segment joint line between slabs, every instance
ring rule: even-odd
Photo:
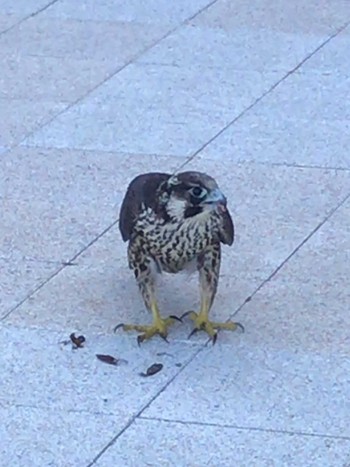
[[[116,220],[106,228],[99,234],[94,238],[85,246],[69,260],[64,263],[46,279],[29,293],[18,303],[14,306],[2,317],[0,321],[3,321],[10,316],[10,314],[20,307],[24,303],[32,296],[51,281],[55,277],[63,270],[68,267],[82,254],[103,236],[112,228],[117,224],[118,220]]]
[[[31,291],[19,302],[10,309],[5,315],[1,317],[0,322],[6,319],[16,310],[31,297],[42,288],[46,285],[53,279],[62,271],[67,267],[70,267],[73,262],[78,258],[89,248],[96,242],[101,238],[118,223],[119,219],[118,218],[93,239],[79,251],[71,258],[67,261],[61,264],[61,266],[55,271],[46,279],[35,288]],[[186,163],[189,162],[189,159],[184,162]]]
[[[344,440],[350,441],[350,436],[332,435],[321,433],[311,433],[300,431],[295,431],[254,427],[234,425],[211,422],[186,421],[177,419],[173,419],[153,417],[141,416],[140,415],[139,420],[163,422],[168,423],[175,423],[185,425],[190,425],[211,427],[224,428],[248,431],[256,431],[266,433],[271,433],[304,436],[322,438],[328,438]]]
[[[308,165],[300,163],[276,162],[264,162],[248,160],[237,161],[234,165],[250,165],[254,166],[255,165],[259,166],[272,167],[283,167],[295,169],[316,170],[340,172],[350,172],[350,167],[342,167],[328,166]]]
[[[169,379],[161,389],[153,396],[150,399],[129,421],[118,433],[95,457],[86,467],[92,467],[103,455],[110,447],[114,445],[121,435],[138,419],[142,419],[144,417],[141,417],[143,413],[169,386],[178,376],[197,356],[205,347],[204,343],[202,346],[199,346],[187,363],[182,366],[173,377]]]
[[[303,239],[294,249],[266,279],[261,282],[261,283],[255,290],[236,310],[228,319],[229,320],[239,312],[247,303],[251,301],[254,296],[282,269],[285,265],[313,236],[317,231],[323,227],[326,223],[350,198],[350,192],[338,205],[334,207],[324,219]]]
[[[47,4],[36,11],[28,15],[21,19],[17,22],[6,29],[0,32],[0,36],[10,31],[14,28],[20,25],[29,19],[34,17],[38,15],[50,7],[54,4],[58,2],[60,0],[53,0]]]
[[[172,28],[140,52],[135,55],[123,65],[119,67],[105,78],[94,86],[83,95],[74,101],[68,104],[67,106],[34,130],[30,132],[20,141],[11,148],[12,149],[19,147],[30,137],[35,133],[41,130],[47,126],[60,116],[81,102],[98,88],[108,81],[141,57],[147,52],[157,45],[162,41],[192,20],[199,14],[201,13],[218,1],[219,0],[214,0],[189,18],[187,18],[179,24]],[[59,0],[53,0],[50,4],[40,10],[35,15],[31,15],[28,17],[34,16],[58,1]]]
[[[350,25],[350,21],[349,21],[326,39],[318,46],[311,52],[293,68],[287,72],[275,83],[266,91],[257,98],[247,107],[241,112],[230,122],[226,125],[191,155],[189,161],[191,161],[217,138],[223,133],[231,126],[248,112],[282,83],[291,75],[304,65],[308,60],[326,45],[346,28]]]

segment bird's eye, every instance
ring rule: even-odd
[[[190,191],[193,196],[197,198],[202,198],[205,194],[205,190],[202,188],[198,186],[194,187],[190,190]]]

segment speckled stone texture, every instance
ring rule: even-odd
[[[350,92],[350,12],[348,0],[321,1],[215,0],[176,1],[62,0],[0,0],[0,370],[0,466],[39,467],[97,466],[208,467],[256,466],[350,467],[350,341],[349,337],[350,217],[350,113],[348,104]],[[233,248],[224,247],[218,293],[211,314],[217,320],[235,319],[245,325],[245,332],[221,332],[214,348],[202,332],[188,339],[192,324],[186,319],[170,328],[168,344],[157,337],[138,348],[135,333],[112,332],[118,322],[148,324],[151,318],[144,308],[126,259],[126,249],[118,230],[119,207],[129,181],[144,171],[202,170],[214,176],[227,197],[237,232]],[[197,275],[162,276],[158,287],[161,313],[180,315],[190,309],[199,309]],[[86,336],[83,348],[73,349],[69,337],[72,332]],[[96,353],[123,359],[117,367],[97,360]],[[162,371],[148,378],[139,375],[154,363],[162,363]]]

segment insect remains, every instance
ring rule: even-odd
[[[149,367],[146,371],[146,373],[142,372],[141,374],[140,372],[140,376],[147,377],[154,375],[163,369],[163,364],[159,363],[155,363]]]
[[[96,357],[101,361],[108,364],[113,365],[118,365],[121,363],[127,363],[127,361],[123,359],[118,359],[110,355],[98,354],[96,354]]]

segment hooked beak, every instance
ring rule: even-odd
[[[211,204],[220,208],[220,210],[225,211],[226,209],[227,200],[223,193],[222,193],[220,189],[217,188],[208,193],[204,202],[204,204]]]

